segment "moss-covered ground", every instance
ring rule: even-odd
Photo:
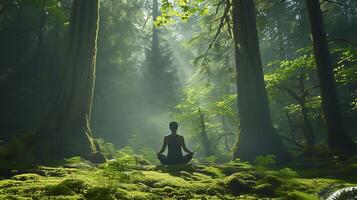
[[[134,156],[124,156],[100,165],[94,165],[89,162],[77,157],[69,159],[62,163],[51,166],[23,166],[16,168],[16,164],[2,161],[0,168],[3,177],[0,181],[0,199],[55,199],[80,199],[101,200],[124,199],[141,199],[145,200],[154,199],[238,199],[246,200],[257,199],[297,199],[305,200],[324,199],[332,192],[340,188],[357,185],[357,157],[341,157],[337,156],[317,159],[318,158],[298,159],[283,167],[275,166],[269,157],[261,158],[252,164],[238,161],[221,164],[199,164],[167,166],[154,165],[137,160]]]

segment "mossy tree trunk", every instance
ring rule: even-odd
[[[91,131],[89,126],[91,115],[91,110],[94,88],[95,79],[96,53],[98,29],[99,12],[99,0],[74,0],[72,10],[70,24],[70,36],[66,63],[63,69],[63,74],[56,100],[44,123],[38,132],[35,151],[36,155],[40,158],[61,158],[69,156],[78,155],[88,158],[95,149],[92,139]]]
[[[240,130],[237,142],[234,150],[233,159],[238,157],[244,160],[254,160],[257,156],[270,154],[274,154],[280,159],[284,159],[286,155],[286,151],[281,140],[275,132],[271,120],[268,105],[267,94],[265,88],[259,45],[256,23],[255,5],[253,0],[233,0],[233,27],[235,42],[235,51],[237,78],[238,108]]]
[[[321,9],[319,0],[306,0],[306,3],[310,21],[310,26],[313,42],[313,48],[321,92],[322,104],[323,111],[328,133],[328,143],[330,148],[343,150],[350,153],[357,152],[357,145],[348,134],[343,122],[342,113],[340,108],[338,94],[332,65],[330,55]]]

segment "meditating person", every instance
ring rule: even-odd
[[[177,164],[188,163],[192,158],[194,153],[192,151],[188,150],[185,144],[184,137],[180,135],[177,134],[178,124],[177,122],[170,122],[169,127],[171,131],[170,135],[164,137],[163,145],[161,149],[157,154],[158,158],[163,165]],[[163,153],[165,151],[166,147],[168,147],[168,152],[166,157]],[[182,150],[182,149],[188,154],[184,155],[183,156]]]

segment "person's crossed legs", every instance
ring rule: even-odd
[[[182,163],[186,164],[193,158],[193,154],[188,154],[184,155],[181,159],[173,161],[169,160],[166,156],[162,154],[158,154],[158,158],[161,163],[161,164],[165,165],[172,164],[184,164]]]

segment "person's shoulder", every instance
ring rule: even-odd
[[[185,136],[179,135],[177,136],[181,139],[185,138],[183,137]]]

